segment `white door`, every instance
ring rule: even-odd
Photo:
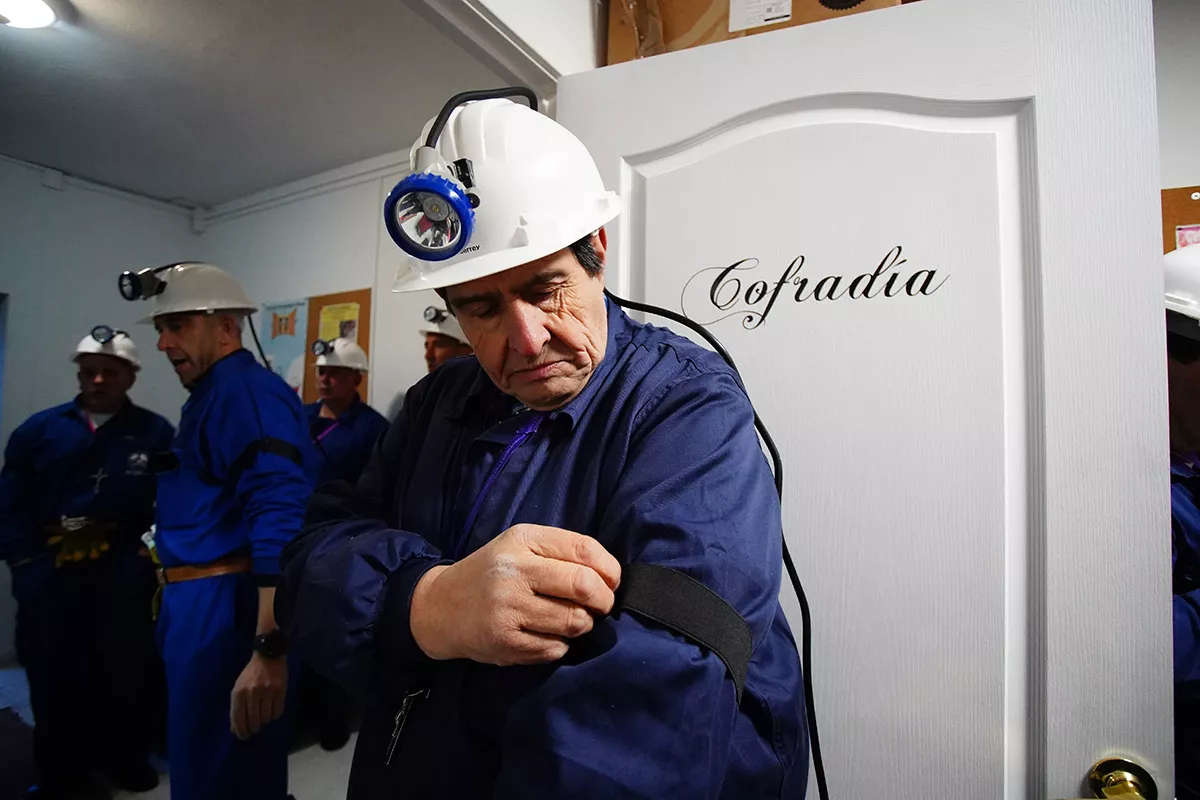
[[[1151,13],[1150,0],[928,0],[649,59],[568,77],[559,86],[557,117],[584,140],[627,209],[609,229],[611,288],[688,314],[726,343],[786,461],[785,531],[813,608],[815,693],[831,793],[837,800],[1085,797],[1082,780],[1094,761],[1112,754],[1130,756],[1154,773],[1162,798],[1172,792],[1168,468]],[[799,633],[795,599],[785,585],[783,601]]]

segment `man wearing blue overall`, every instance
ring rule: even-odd
[[[355,487],[332,483],[313,496],[303,534],[286,548],[278,611],[299,656],[368,700],[350,779],[349,800],[515,798],[804,798],[807,768],[801,673],[797,651],[778,599],[782,569],[780,505],[753,423],[753,409],[735,372],[715,354],[662,328],[636,323],[605,297],[606,224],[619,213],[621,200],[606,189],[588,152],[570,132],[530,107],[492,98],[448,103],[411,151],[414,171],[391,192],[383,214],[390,234],[409,256],[398,274],[395,291],[439,290],[477,355],[448,362],[413,387]]]
[[[317,388],[320,401],[304,406],[309,428],[316,450],[319,467],[317,486],[338,480],[355,483],[368,462],[375,443],[388,426],[387,419],[359,398],[359,387],[369,370],[368,354],[356,343],[339,337],[331,342],[319,340],[312,345],[316,354]]]
[[[39,779],[30,797],[108,796],[105,790],[90,782],[89,770],[104,772],[120,787],[139,792],[155,788],[159,778],[147,761],[161,713],[161,669],[155,649],[151,605],[155,587],[153,566],[139,538],[154,520],[155,480],[150,467],[153,454],[168,449],[174,432],[165,418],[132,404],[127,395],[141,364],[129,335],[100,325],[79,344],[74,355],[80,390],[74,401],[38,412],[15,430],[8,443],[0,483],[0,556],[10,565],[17,608],[17,655],[27,674],[35,719],[34,752]]]
[[[320,400],[304,407],[316,453],[318,486],[340,480],[355,484],[368,461],[375,444],[389,425],[381,414],[361,400],[358,389],[369,370],[368,356],[362,347],[349,339],[339,338],[329,342],[320,339],[312,345],[316,355],[317,389]],[[319,743],[324,750],[336,750],[345,745],[349,737],[349,717],[352,701],[340,687],[308,668],[302,668],[300,701],[307,711],[300,716],[315,719],[319,733]]]
[[[167,672],[170,781],[173,800],[283,800],[287,795],[288,730],[282,721],[289,675],[284,640],[275,623],[273,604],[281,549],[299,530],[313,483],[303,468],[311,447],[300,401],[284,381],[261,365],[242,345],[242,325],[255,308],[238,282],[216,266],[190,263],[122,275],[121,289],[126,298],[155,298],[151,321],[159,334],[158,349],[165,353],[189,394],[169,457],[160,464],[155,544],[163,587],[157,636]]]
[[[1169,405],[1170,423],[1175,698],[1176,790],[1177,800],[1200,800],[1200,245],[1171,252],[1165,260]]]

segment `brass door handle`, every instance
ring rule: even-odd
[[[1133,761],[1122,758],[1111,758],[1102,760],[1093,766],[1088,775],[1087,781],[1094,798],[1101,798],[1109,800],[1158,800],[1158,791],[1155,781],[1148,771]]]

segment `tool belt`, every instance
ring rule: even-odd
[[[67,564],[99,559],[102,554],[110,550],[109,536],[118,530],[116,523],[95,521],[85,517],[62,517],[59,525],[47,525],[43,530],[47,537],[47,544],[57,548],[55,567],[61,567]]]
[[[250,557],[235,556],[223,558],[205,565],[186,565],[175,567],[160,567],[157,570],[159,586],[231,574],[252,572],[252,561]]]

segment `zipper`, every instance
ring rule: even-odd
[[[399,709],[394,718],[394,725],[386,755],[385,766],[390,766],[403,729],[416,701],[429,696],[429,689],[423,689],[406,694],[403,698]]]

